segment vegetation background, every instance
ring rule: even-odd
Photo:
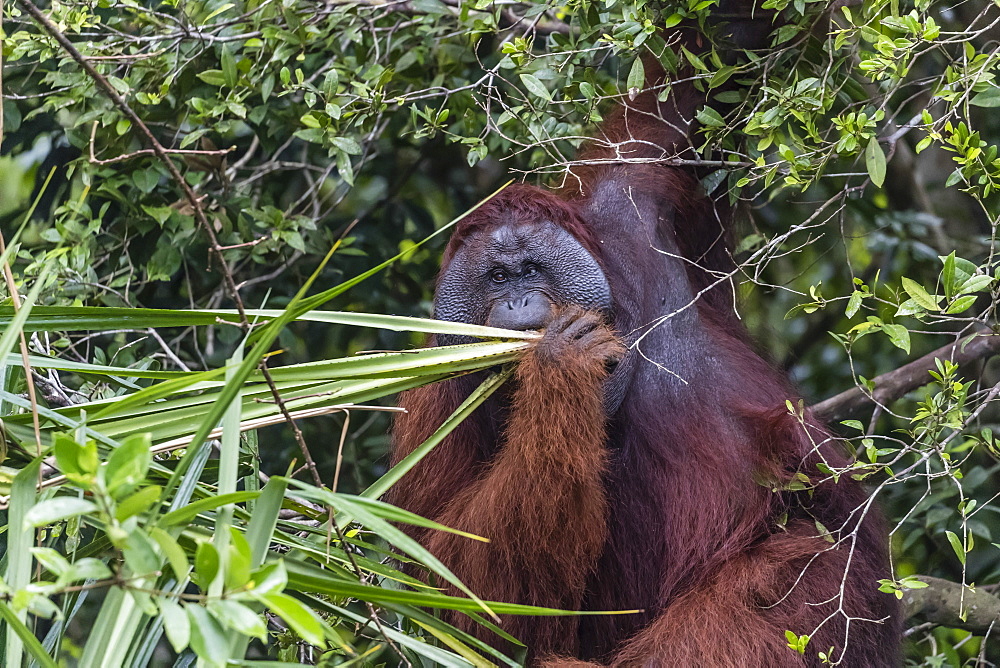
[[[558,186],[592,126],[618,101],[646,85],[640,54],[650,51],[707,93],[693,149],[673,161],[698,167],[706,193],[741,212],[737,240],[739,311],[756,338],[858,455],[854,468],[832,474],[864,477],[890,517],[897,578],[880,586],[909,605],[908,666],[996,665],[1000,577],[999,368],[997,327],[1000,105],[1000,10],[994,2],[766,0],[752,19],[762,48],[746,53],[713,41],[714,26],[732,16],[714,0],[523,2],[475,0],[129,0],[57,1],[1,0],[3,24],[0,143],[0,225],[5,286],[0,339],[0,413],[3,417],[0,642],[4,665],[266,665],[267,661],[331,665],[516,665],[520,663],[438,621],[427,609],[453,607],[484,615],[518,608],[440,595],[399,572],[390,554],[451,575],[389,522],[422,522],[374,500],[404,471],[385,469],[392,394],[400,389],[513,360],[526,344],[511,333],[458,350],[384,355],[418,346],[435,324],[363,314],[427,317],[443,234],[422,242],[511,178]],[[705,50],[694,54],[663,38],[683,22],[706,32]],[[811,629],[788,629],[789,651],[825,652],[807,643]]]

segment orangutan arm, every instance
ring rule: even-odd
[[[491,543],[479,543],[441,531],[428,535],[428,547],[472,590],[485,599],[568,609],[579,609],[587,577],[592,571],[606,539],[606,503],[601,479],[606,460],[602,383],[607,376],[606,363],[621,356],[622,348],[609,330],[593,315],[573,307],[556,316],[535,348],[519,363],[511,411],[501,448],[482,476],[455,495],[436,519],[443,524],[486,537]],[[576,647],[576,618],[566,617],[550,618],[505,618],[503,628],[529,645],[534,652],[573,652]],[[475,625],[456,616],[451,621],[473,631]]]

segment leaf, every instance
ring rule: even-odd
[[[83,558],[73,562],[68,570],[59,577],[59,585],[69,584],[88,579],[95,580],[112,577],[112,572],[105,563],[95,558]]]
[[[25,516],[24,523],[25,528],[47,525],[72,517],[97,511],[97,507],[93,502],[75,497],[59,496],[34,505],[28,510]]]
[[[852,318],[857,313],[861,306],[864,295],[859,291],[855,290],[849,299],[848,304],[845,310],[845,314],[848,318]]]
[[[708,69],[702,60],[682,45],[681,48],[683,54],[690,64],[698,71],[708,71]]]
[[[230,600],[215,600],[208,603],[208,609],[212,614],[222,625],[242,634],[257,638],[263,641],[267,636],[267,629],[261,616],[243,604]]]
[[[191,634],[190,643],[196,654],[206,662],[214,666],[224,666],[229,658],[229,633],[224,630],[219,623],[204,607],[194,604],[188,604],[185,608],[189,618]]]
[[[230,46],[225,44],[222,49],[221,58],[221,63],[223,70],[224,79],[227,86],[232,87],[236,86],[238,76],[235,59]]]
[[[78,483],[85,482],[91,482],[94,475],[98,470],[99,462],[96,442],[90,441],[81,446],[75,439],[64,433],[57,433],[53,440],[53,449],[59,469],[72,480]]]
[[[362,147],[354,138],[345,136],[335,136],[330,139],[330,142],[341,151],[349,155],[360,155],[363,151]]]
[[[150,531],[150,535],[157,544],[166,557],[178,581],[182,581],[187,578],[190,567],[186,554],[183,549],[173,537],[165,531],[159,527],[153,527]]]
[[[321,128],[321,122],[312,111],[311,111],[304,114],[300,117],[300,123],[308,128]]]
[[[712,89],[720,86],[728,80],[731,76],[737,72],[737,68],[733,66],[725,66],[718,70],[712,77],[709,83],[709,88]],[[739,96],[737,92],[737,101],[739,101]]]
[[[975,292],[980,292],[989,288],[993,281],[992,277],[985,275],[977,275],[970,278],[958,289],[957,294],[961,294]]]
[[[990,108],[1000,107],[1000,87],[993,85],[988,89],[976,94],[969,100],[969,104],[979,107]]]
[[[719,113],[710,107],[706,106],[696,113],[696,119],[704,125],[712,127],[721,127],[725,126],[725,121]]]
[[[166,527],[187,524],[198,515],[221,506],[233,503],[239,503],[256,498],[260,492],[252,491],[240,491],[232,493],[211,496],[192,503],[163,515],[158,524]]]
[[[148,168],[146,169],[140,169],[132,171],[132,181],[139,190],[147,194],[153,191],[160,179],[160,174],[155,168]]]
[[[8,605],[5,601],[0,600],[0,617],[5,623],[7,629],[14,632],[38,664],[46,668],[58,668],[56,664],[34,634]],[[20,648],[18,648],[18,666],[20,662]],[[9,638],[7,647],[12,646]],[[11,659],[9,652],[6,658]],[[9,663],[5,665],[15,665]]]
[[[151,438],[149,433],[142,433],[127,437],[122,441],[121,445],[112,452],[102,473],[109,493],[113,496],[118,497],[128,493],[145,479],[151,460]]]
[[[910,353],[910,337],[909,332],[906,327],[896,324],[883,324],[882,328],[888,335],[893,345],[907,353]]]
[[[901,303],[894,316],[898,317],[918,314],[926,312],[914,299],[908,299]]]
[[[947,538],[960,562],[964,565],[966,562],[966,553],[961,540],[956,534],[951,531],[946,531]]]
[[[175,652],[179,654],[189,646],[191,628],[189,616],[181,606],[173,600],[166,597],[158,597],[158,603],[166,635]]]
[[[156,552],[156,545],[149,537],[143,529],[137,527],[128,533],[122,544],[118,545],[122,551],[126,562],[133,572],[140,575],[152,574],[160,570],[161,561]]]
[[[209,14],[201,21],[202,25],[206,25],[215,17],[221,14],[231,8],[235,6],[235,3],[225,3],[213,11]]]
[[[144,512],[155,503],[160,500],[162,489],[156,485],[152,485],[143,488],[131,495],[121,500],[118,505],[115,512],[115,517],[119,522],[123,522],[130,517]]]
[[[866,169],[874,185],[880,188],[883,184],[886,172],[886,160],[884,152],[880,146],[876,137],[872,137],[867,146],[865,154]]]
[[[902,277],[902,285],[907,294],[920,306],[929,311],[939,311],[938,301],[941,299],[937,296],[931,296],[922,286],[906,276]]]
[[[70,567],[69,561],[55,549],[43,547],[33,547],[31,552],[35,559],[47,570],[54,575],[60,576],[68,571]]]
[[[325,647],[324,624],[320,618],[301,602],[287,594],[274,592],[262,595],[258,598],[286,622],[299,636],[311,644],[320,647]]]
[[[641,57],[636,57],[634,60],[627,78],[626,84],[629,98],[633,101],[644,86],[645,82],[645,76],[644,65]]]
[[[215,578],[218,572],[220,564],[220,560],[218,552],[214,545],[209,542],[200,542],[196,550],[195,559],[195,573],[197,577],[197,583],[203,589],[207,589]]]
[[[977,298],[973,295],[966,295],[957,298],[947,309],[944,313],[949,314],[958,314],[963,312],[974,305]]]
[[[196,73],[197,78],[210,85],[217,87],[223,87],[226,83],[226,78],[223,72],[217,69],[209,69]]]
[[[951,252],[943,261],[942,278],[942,284],[944,288],[946,298],[950,300],[956,293],[958,287],[958,283],[955,279],[955,252]]]
[[[246,529],[246,538],[251,554],[250,563],[253,568],[259,568],[263,563],[275,529],[284,494],[287,487],[287,478],[273,475],[261,491]]]
[[[551,96],[548,90],[538,78],[530,74],[521,74],[520,79],[529,92],[548,101],[551,101]]]

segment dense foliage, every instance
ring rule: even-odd
[[[6,243],[0,405],[6,441],[0,452],[6,518],[0,588],[4,664],[161,665],[273,659],[330,665],[518,665],[428,613],[435,607],[516,612],[515,607],[445,597],[400,572],[390,553],[449,578],[451,574],[390,522],[423,522],[374,500],[404,471],[384,471],[392,393],[457,372],[512,361],[525,343],[509,338],[462,349],[405,354],[355,353],[413,347],[434,325],[362,314],[427,315],[441,236],[416,245],[512,178],[559,185],[590,128],[614,103],[646,85],[640,54],[650,51],[706,93],[693,150],[679,161],[699,168],[705,191],[737,212],[738,308],[756,335],[813,402],[856,388],[878,392],[882,403],[825,404],[857,464],[828,474],[863,476],[890,515],[897,580],[880,583],[886,594],[917,599],[931,575],[962,585],[953,620],[911,620],[907,652],[913,666],[982,665],[1000,660],[1000,646],[967,604],[1000,580],[1000,504],[996,345],[967,337],[997,328],[1000,106],[998,9],[993,3],[878,0],[848,3],[765,0],[755,24],[761,48],[743,53],[712,40],[721,11],[716,0],[501,3],[470,0],[306,2],[298,0],[99,0],[95,2],[3,0],[0,226]],[[705,49],[693,54],[668,38],[682,22],[705,30]],[[881,383],[875,378],[957,340],[940,358]],[[789,629],[789,651],[813,652],[806,629]]]

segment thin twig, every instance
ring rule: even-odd
[[[23,329],[19,333],[19,344],[29,400],[31,407],[32,421],[35,438],[37,455],[41,455],[43,447],[41,441],[40,423],[35,385],[26,338]],[[5,281],[11,296],[15,316],[22,305],[15,281],[9,262],[5,260],[2,268]],[[6,253],[6,248],[2,232],[0,232],[0,254]],[[2,99],[0,99],[0,107],[2,107]],[[2,135],[2,128],[0,128],[0,135]]]
[[[138,157],[153,155],[158,155],[155,149],[143,149],[107,159],[98,159],[95,155],[95,145],[96,131],[98,124],[96,120],[92,125],[92,129],[89,142],[89,161],[94,164],[103,165],[107,165],[125,161]],[[235,145],[227,149],[214,150],[163,149],[167,154],[180,155],[225,155],[235,150]]]

